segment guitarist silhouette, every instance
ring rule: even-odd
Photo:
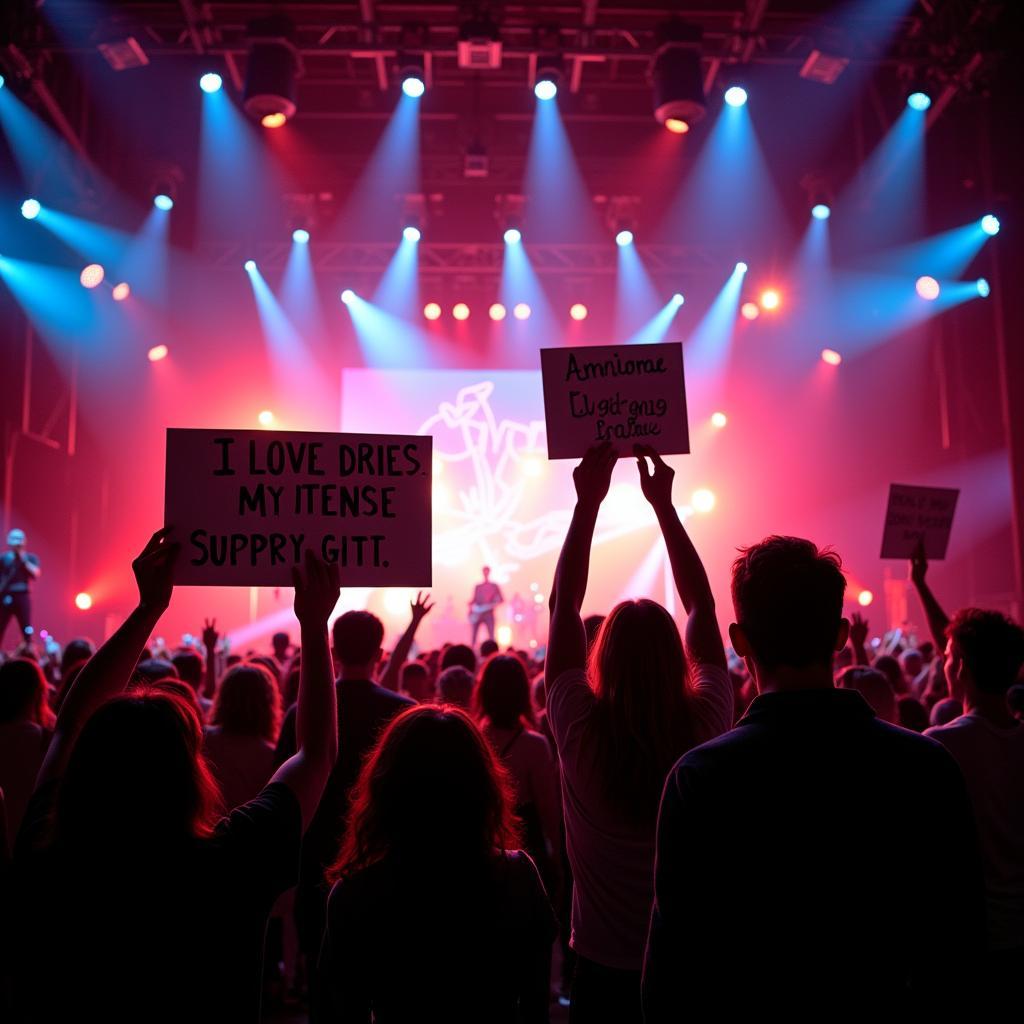
[[[490,569],[487,565],[482,568],[483,581],[477,584],[474,590],[473,596],[469,604],[469,621],[471,628],[471,645],[475,651],[478,632],[481,625],[485,628],[490,639],[494,639],[494,611],[504,600],[500,589],[497,584],[490,582]]]

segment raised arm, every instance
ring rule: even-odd
[[[587,587],[591,547],[598,511],[608,489],[617,454],[610,443],[605,442],[588,450],[573,474],[577,497],[570,524],[557,565],[550,600],[551,619],[548,648],[545,664],[545,685],[550,688],[559,676],[566,670],[585,667],[587,654],[586,636],[580,612]]]
[[[911,561],[911,578],[923,606],[931,634],[938,653],[942,653],[947,645],[946,630],[949,623],[949,619],[926,582],[928,563],[924,549],[923,543],[919,543]]]
[[[83,725],[99,706],[125,689],[129,683],[140,655],[157,622],[169,604],[173,588],[173,576],[179,545],[170,540],[171,530],[165,527],[154,534],[142,552],[131,564],[139,589],[139,603],[121,626],[92,656],[77,677],[61,706],[53,737],[37,778],[37,787],[62,775],[74,743]]]
[[[853,612],[850,617],[850,641],[854,654],[854,664],[868,667],[869,661],[866,646],[866,642],[869,629],[869,622],[857,612]]]
[[[202,695],[212,701],[216,694],[217,676],[217,658],[216,647],[219,637],[216,628],[216,619],[204,620],[204,627],[202,639],[205,650],[205,670]]]
[[[434,603],[430,602],[429,596],[418,592],[415,602],[410,602],[411,616],[409,625],[398,641],[388,662],[387,667],[378,684],[384,688],[397,693],[399,686],[401,669],[408,657],[418,628],[422,620],[434,607]]]
[[[684,635],[687,656],[693,662],[707,664],[726,669],[726,659],[711,589],[703,564],[672,503],[672,488],[674,472],[650,446],[634,446],[643,493],[654,509],[665,541],[676,587],[688,617]],[[653,472],[648,468],[647,459],[653,464]]]
[[[297,750],[275,773],[271,782],[285,784],[293,791],[300,804],[304,831],[312,818],[330,771],[337,757],[337,720],[336,697],[327,631],[327,620],[339,597],[339,568],[337,563],[326,563],[307,550],[303,569],[294,568],[295,612],[300,624],[302,654],[295,723]]]

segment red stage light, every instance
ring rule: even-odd
[[[677,134],[686,134],[690,129],[689,123],[682,119],[669,117],[664,123],[665,127],[671,132]]]
[[[841,354],[834,350],[827,348],[822,350],[821,355],[821,359],[826,363],[833,366],[837,366],[841,364],[842,360]]]
[[[129,284],[125,282],[121,282],[114,286],[112,290],[112,298],[116,301],[120,302],[128,298],[130,294],[130,288]]]
[[[525,320],[529,318],[532,311],[530,306],[524,302],[520,302],[515,305],[513,309],[513,314],[517,320]]]
[[[89,593],[84,591],[78,593],[75,597],[74,602],[76,607],[80,610],[89,610],[93,604],[93,598]]]
[[[272,112],[263,116],[261,120],[261,126],[268,128],[277,128],[283,126],[287,121],[287,116],[282,112]]]
[[[492,321],[502,321],[506,316],[507,311],[504,305],[500,303],[493,303],[488,310],[489,316]]]
[[[724,428],[727,424],[728,420],[726,414],[720,412],[714,412],[711,417],[711,424],[718,429]]]
[[[428,302],[423,309],[423,314],[426,319],[432,321],[439,319],[442,313],[442,308],[437,302]]]
[[[857,599],[860,606],[866,607],[872,603],[873,599],[873,594],[870,590],[864,589],[859,592]]]
[[[470,315],[470,309],[466,303],[461,302],[454,305],[452,310],[452,314],[455,319],[460,321],[464,321],[468,319]]]
[[[746,319],[750,321],[757,319],[760,314],[760,309],[756,302],[748,301],[741,306],[741,315]]]
[[[778,309],[781,303],[781,297],[779,292],[775,289],[767,289],[761,293],[760,302],[760,307],[766,310],[771,311]]]
[[[587,317],[589,312],[587,306],[582,303],[574,303],[570,309],[570,316],[573,320],[580,321],[585,320]]]
[[[258,415],[258,421],[261,426],[266,427],[272,426],[274,422],[274,415],[272,411],[267,409],[261,410]]]
[[[148,358],[151,362],[156,362],[162,360],[168,356],[168,347],[163,344],[159,344],[150,348],[147,354]]]

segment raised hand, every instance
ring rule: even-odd
[[[600,506],[609,489],[611,475],[617,460],[617,453],[611,442],[603,442],[588,449],[580,463],[572,473],[579,503],[584,506],[594,509]]]
[[[910,566],[912,583],[919,587],[924,584],[928,568],[928,563],[925,552],[923,540],[919,540],[918,544],[911,558]]]
[[[153,534],[146,546],[133,562],[132,567],[139,591],[140,599],[140,606],[150,610],[162,611],[169,605],[174,583],[174,569],[181,545],[171,539],[172,527],[165,527]]]
[[[430,594],[425,595],[418,591],[414,602],[410,602],[411,614],[413,620],[418,623],[434,608],[435,603],[430,600]]]
[[[340,569],[337,562],[327,562],[315,555],[311,549],[307,549],[301,571],[299,566],[293,566],[292,574],[295,591],[294,610],[300,623],[321,624],[325,625],[339,598],[340,584]]]
[[[216,619],[204,620],[204,628],[202,634],[202,640],[205,650],[208,652],[215,650],[219,637],[216,627]]]
[[[850,617],[850,640],[855,648],[863,647],[867,639],[869,628],[869,624],[867,620],[857,612],[853,612]]]
[[[645,497],[655,509],[672,507],[672,489],[675,472],[660,456],[652,446],[636,444],[633,449],[639,471],[642,491]],[[650,459],[654,467],[653,472],[649,472],[647,459]]]

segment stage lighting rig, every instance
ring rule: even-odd
[[[705,116],[706,110],[701,63],[702,28],[675,19],[659,29],[659,45],[655,52],[650,70],[655,119],[672,132],[684,133]]]
[[[484,12],[480,12],[460,25],[457,47],[458,68],[466,70],[497,70],[501,68],[502,60],[502,44],[496,23]]]
[[[280,127],[297,113],[298,82],[302,69],[300,56],[292,42],[295,27],[287,16],[278,14],[249,22],[248,33],[250,44],[243,96],[244,109],[266,128]]]
[[[533,90],[536,97],[544,102],[554,99],[562,82],[564,71],[564,62],[562,57],[560,32],[557,26],[538,26],[537,33],[537,52],[532,62],[533,80]]]
[[[409,23],[402,27],[400,46],[396,56],[397,70],[403,93],[407,96],[417,98],[424,94],[429,80],[427,36],[427,28],[425,24],[417,23]]]

